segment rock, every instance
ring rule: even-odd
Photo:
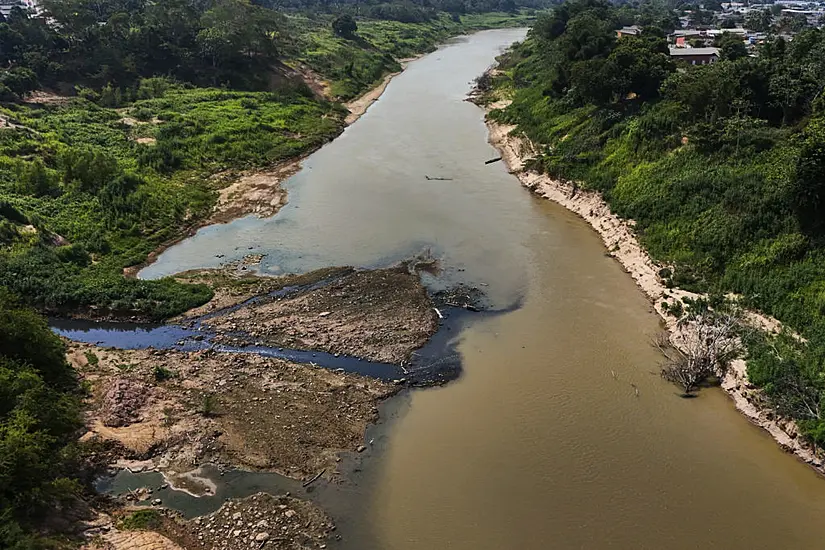
[[[286,510],[285,515],[287,518],[291,518],[295,516],[296,514],[297,513],[293,510]]]
[[[162,503],[161,499],[157,498],[159,499],[155,499],[152,501],[152,505],[155,506],[159,505]]]
[[[362,445],[359,445],[356,450],[360,453],[366,450],[366,446]]]
[[[268,540],[269,538],[269,534],[265,532],[260,532],[262,533],[258,533],[255,537],[255,541],[258,542],[263,542]]]

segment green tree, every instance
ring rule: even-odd
[[[332,23],[332,28],[335,34],[342,37],[350,39],[354,37],[357,30],[357,24],[350,14],[344,14],[334,19]]]
[[[724,60],[734,61],[741,58],[747,57],[748,53],[747,49],[741,37],[732,33],[725,32],[715,40],[715,46],[720,49],[720,58]]]
[[[764,9],[766,10],[753,10],[748,12],[745,16],[744,24],[746,29],[752,30],[758,32],[767,32],[771,29],[773,22],[773,15],[770,10]]]
[[[610,54],[606,64],[605,79],[617,94],[623,98],[632,95],[643,100],[656,99],[659,95],[659,89],[668,75],[675,71],[675,66],[666,53],[667,45],[663,38],[647,36],[637,37],[628,37],[618,41],[617,45]]]
[[[50,507],[75,484],[64,478],[63,450],[77,436],[76,431],[80,426],[80,402],[74,374],[66,362],[62,343],[49,329],[44,319],[22,307],[6,291],[0,290],[0,458],[0,548],[35,548],[34,536],[29,534]]]

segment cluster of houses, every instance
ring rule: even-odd
[[[715,62],[719,57],[719,49],[710,45],[706,45],[695,42],[688,42],[688,39],[695,39],[712,44],[715,38],[724,32],[745,32],[744,29],[726,29],[722,30],[712,29],[705,30],[677,29],[669,36],[669,51],[672,58],[679,61],[694,65],[701,65]],[[616,31],[617,38],[639,35],[642,31],[638,25],[624,27]]]
[[[717,27],[693,25],[691,15],[680,18],[683,28],[674,30],[668,37],[670,55],[675,60],[693,65],[701,65],[713,63],[719,59],[720,51],[714,44],[722,34],[727,33],[740,37],[745,45],[750,49],[766,40],[769,36],[767,32],[740,27],[728,28],[721,28],[721,22],[737,20],[741,23],[749,13],[770,10],[774,16],[804,16],[808,27],[822,27],[825,22],[825,0],[818,2],[809,2],[798,0],[775,0],[774,4],[736,3],[720,3],[721,11],[714,9],[713,18]],[[618,38],[641,34],[641,27],[634,25],[624,27],[616,31]],[[783,32],[779,34],[788,40],[793,39],[793,32]]]

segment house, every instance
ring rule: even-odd
[[[0,14],[4,19],[8,17],[13,7],[18,6],[23,6],[20,2],[16,0],[0,0]]]
[[[617,30],[616,35],[618,39],[628,36],[636,36],[640,35],[642,31],[640,27],[636,25],[627,26]]]
[[[681,48],[670,46],[669,51],[671,58],[678,62],[686,63],[692,65],[703,65],[713,63],[719,59],[719,49],[714,47],[689,48]]]
[[[10,14],[12,9],[15,7],[19,7],[25,10],[27,9],[32,11],[37,15],[40,11],[38,0],[0,0],[0,14],[3,18],[7,18]]]
[[[684,40],[696,39],[705,38],[707,37],[706,31],[701,30],[697,29],[677,29],[670,35],[670,39],[674,41],[680,38]]]

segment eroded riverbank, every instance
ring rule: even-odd
[[[659,275],[665,266],[656,264],[636,239],[631,221],[623,220],[616,216],[598,192],[580,189],[572,184],[555,180],[546,175],[524,169],[526,161],[535,155],[536,148],[527,138],[513,134],[517,126],[501,124],[487,117],[490,143],[501,152],[503,162],[525,187],[538,196],[553,201],[579,216],[599,234],[610,254],[623,267],[649,299],[669,332],[671,343],[678,349],[684,346],[677,329],[678,318],[668,312],[685,300],[696,300],[703,296],[682,289],[668,287]],[[792,420],[778,417],[776,412],[768,406],[760,391],[748,382],[746,361],[741,358],[735,358],[720,385],[731,398],[736,408],[753,423],[768,432],[784,450],[791,452],[820,473],[825,475],[825,464],[813,445],[801,436],[798,428]],[[775,319],[752,312],[747,312],[746,321],[758,329],[778,334],[781,324]],[[506,100],[486,106],[487,112],[506,107]]]

